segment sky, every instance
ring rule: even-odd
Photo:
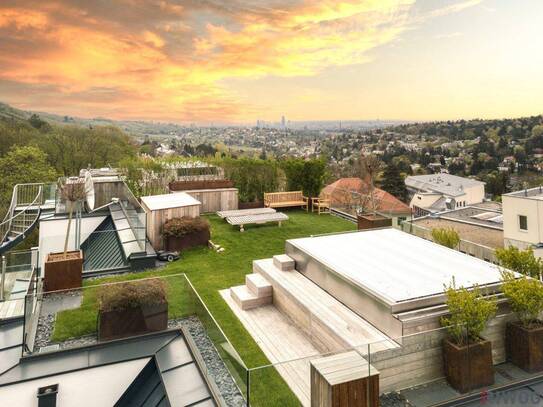
[[[114,119],[168,121],[182,123],[254,123],[257,119],[278,122],[283,115],[289,120],[452,120],[456,119],[518,117],[543,113],[543,0],[130,0],[1,0],[0,5],[0,100],[19,108],[82,117],[105,117]]]

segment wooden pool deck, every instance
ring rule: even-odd
[[[311,343],[305,335],[290,319],[280,312],[272,304],[244,311],[238,305],[231,297],[229,289],[220,291],[221,295],[242,323],[246,330],[250,333],[271,363],[276,365],[276,369],[300,401],[303,406],[310,406],[310,371],[309,360],[313,356],[317,357],[320,353],[316,347]],[[258,380],[258,371],[251,375],[254,380]],[[281,362],[296,360],[297,361],[279,364]],[[263,369],[272,369],[268,367]]]

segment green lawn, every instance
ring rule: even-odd
[[[85,286],[123,280],[182,273],[186,274],[205,303],[247,366],[251,368],[268,364],[269,362],[258,346],[219,294],[219,290],[244,283],[245,275],[252,272],[252,260],[257,259],[268,258],[284,252],[285,239],[356,229],[354,224],[330,215],[316,215],[298,211],[287,211],[290,218],[281,228],[274,225],[248,226],[243,234],[215,215],[208,217],[212,226],[212,240],[225,248],[223,254],[204,248],[196,249],[184,252],[182,260],[168,265],[164,269],[92,281],[85,281]],[[298,405],[297,400],[274,369],[267,369],[251,376],[251,404],[263,406]],[[53,338],[59,340],[94,332],[96,328],[96,295],[92,291],[84,297],[82,308],[63,312],[58,315]],[[183,304],[179,304],[171,311],[180,316]],[[172,294],[176,292],[174,286]]]

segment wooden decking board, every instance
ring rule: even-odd
[[[320,357],[318,349],[313,346],[308,338],[284,315],[276,309],[273,305],[269,305],[245,311],[241,310],[239,306],[232,300],[229,294],[229,290],[222,290],[220,294],[255,340],[272,364],[276,364],[275,368],[298,398],[303,406],[310,406],[310,360]],[[258,380],[258,370],[252,373],[251,380]],[[266,367],[270,369],[274,367]]]
[[[249,215],[235,216],[231,216],[226,218],[227,222],[232,225],[240,225],[257,224],[271,222],[278,222],[285,221],[289,219],[287,215],[278,211],[273,213],[269,213]]]
[[[233,216],[254,215],[258,214],[275,213],[276,211],[275,209],[271,208],[255,208],[251,209],[243,209],[237,210],[219,211],[215,213],[220,217],[224,219],[225,218]]]

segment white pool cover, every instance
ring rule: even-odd
[[[495,265],[398,230],[393,228],[288,240],[291,244],[352,282],[371,291],[389,302],[396,303],[443,293],[445,284],[449,284],[454,276],[457,286],[472,287],[477,284],[481,286],[500,282],[499,268]]]

